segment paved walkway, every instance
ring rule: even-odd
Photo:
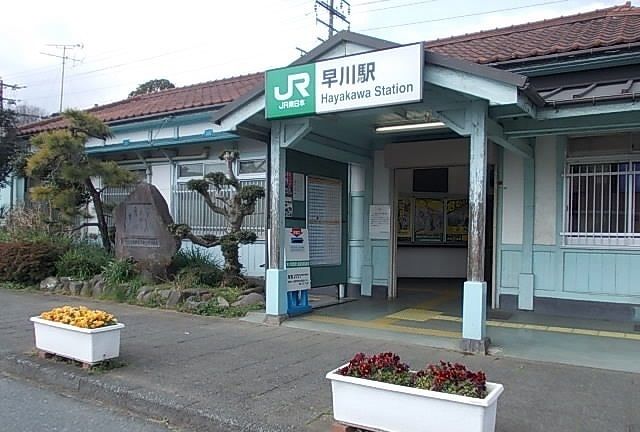
[[[491,380],[505,384],[505,391],[499,403],[497,427],[498,432],[553,431],[640,432],[640,375],[635,374],[495,357],[465,356],[460,353],[368,338],[322,333],[286,327],[269,327],[238,321],[194,316],[168,311],[49,295],[0,290],[0,366],[3,370],[75,392],[83,397],[100,399],[151,416],[190,426],[199,431],[327,431],[331,421],[331,387],[324,377],[328,370],[346,361],[356,352],[396,351],[406,361],[415,366],[440,360],[461,361],[473,368],[485,370]],[[37,359],[29,354],[33,348],[33,333],[28,317],[60,304],[80,304],[107,309],[128,325],[123,334],[121,353],[126,366],[106,372],[90,374],[66,364]]]

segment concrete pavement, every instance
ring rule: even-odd
[[[146,420],[122,411],[114,410],[109,407],[92,404],[69,397],[57,394],[50,390],[39,387],[31,383],[26,383],[0,375],[0,392],[2,399],[0,406],[1,430],[15,432],[27,432],[44,431],[67,432],[93,431],[110,432],[170,432],[169,427],[159,422],[154,422]]]
[[[498,407],[497,431],[502,432],[541,431],[626,432],[640,430],[640,375],[628,373],[494,357],[468,356],[456,352],[367,338],[323,333],[285,327],[269,327],[233,320],[203,317],[126,305],[35,293],[0,290],[0,369],[81,395],[100,400],[154,417],[199,430],[226,431],[327,431],[331,422],[331,387],[324,377],[327,371],[345,362],[356,352],[394,351],[415,367],[440,360],[458,361],[486,372],[490,380],[504,384],[505,390]],[[69,365],[37,359],[29,353],[33,350],[33,335],[29,317],[61,304],[79,304],[106,309],[127,325],[122,337],[121,357],[127,366],[105,372],[91,374]]]

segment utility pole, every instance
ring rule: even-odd
[[[346,25],[347,30],[350,30],[350,22],[349,18],[351,13],[351,4],[346,0],[316,0],[314,7],[316,15],[316,23],[319,23],[328,29],[328,38],[332,37],[338,30],[335,24],[337,20],[341,21],[343,27]],[[326,21],[320,18],[321,13],[320,12],[328,14],[328,18]],[[322,43],[326,40],[319,37],[318,38]]]
[[[58,49],[62,49],[62,55],[41,52],[41,54],[50,56],[58,58],[62,60],[61,86],[60,87],[60,97],[59,112],[62,112],[63,106],[64,83],[65,69],[66,61],[70,60],[74,62],[78,62],[80,60],[67,56],[67,52],[76,48],[83,48],[83,44],[48,44],[48,46]]]
[[[8,104],[14,104],[18,102],[18,99],[4,98],[4,89],[6,88],[14,90],[19,90],[25,88],[25,86],[20,86],[16,84],[6,84],[0,77],[0,112],[4,111],[4,103],[6,100]]]

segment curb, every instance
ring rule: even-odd
[[[148,391],[138,387],[130,387],[116,379],[102,380],[94,375],[81,374],[57,364],[48,365],[33,360],[27,356],[10,355],[0,358],[0,372],[26,379],[57,390],[62,390],[84,399],[96,400],[147,418],[161,419],[169,424],[199,431],[232,432],[282,432],[296,430],[292,428],[267,427],[241,419],[226,417],[208,411],[193,407],[197,402],[183,404],[176,400],[177,396]]]

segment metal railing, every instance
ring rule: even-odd
[[[203,198],[196,192],[188,189],[185,183],[178,183],[173,186],[172,193],[172,212],[175,223],[181,223],[189,225],[193,233],[197,235],[212,234],[217,236],[224,235],[228,229],[223,216],[215,213],[207,206]],[[256,211],[251,215],[244,218],[243,229],[253,231],[257,234],[259,239],[265,239],[265,233],[266,218],[265,209],[265,199],[259,199],[256,204]],[[242,185],[255,185],[265,187],[265,179],[255,179],[253,180],[241,180]],[[211,185],[208,193],[213,193],[214,189]],[[225,195],[230,196],[232,191],[226,191]]]
[[[636,194],[640,192],[636,185],[640,182],[640,162],[624,162],[577,164],[568,164],[564,174],[564,215],[562,235],[565,245],[604,246],[640,246],[640,208],[636,202]]]

